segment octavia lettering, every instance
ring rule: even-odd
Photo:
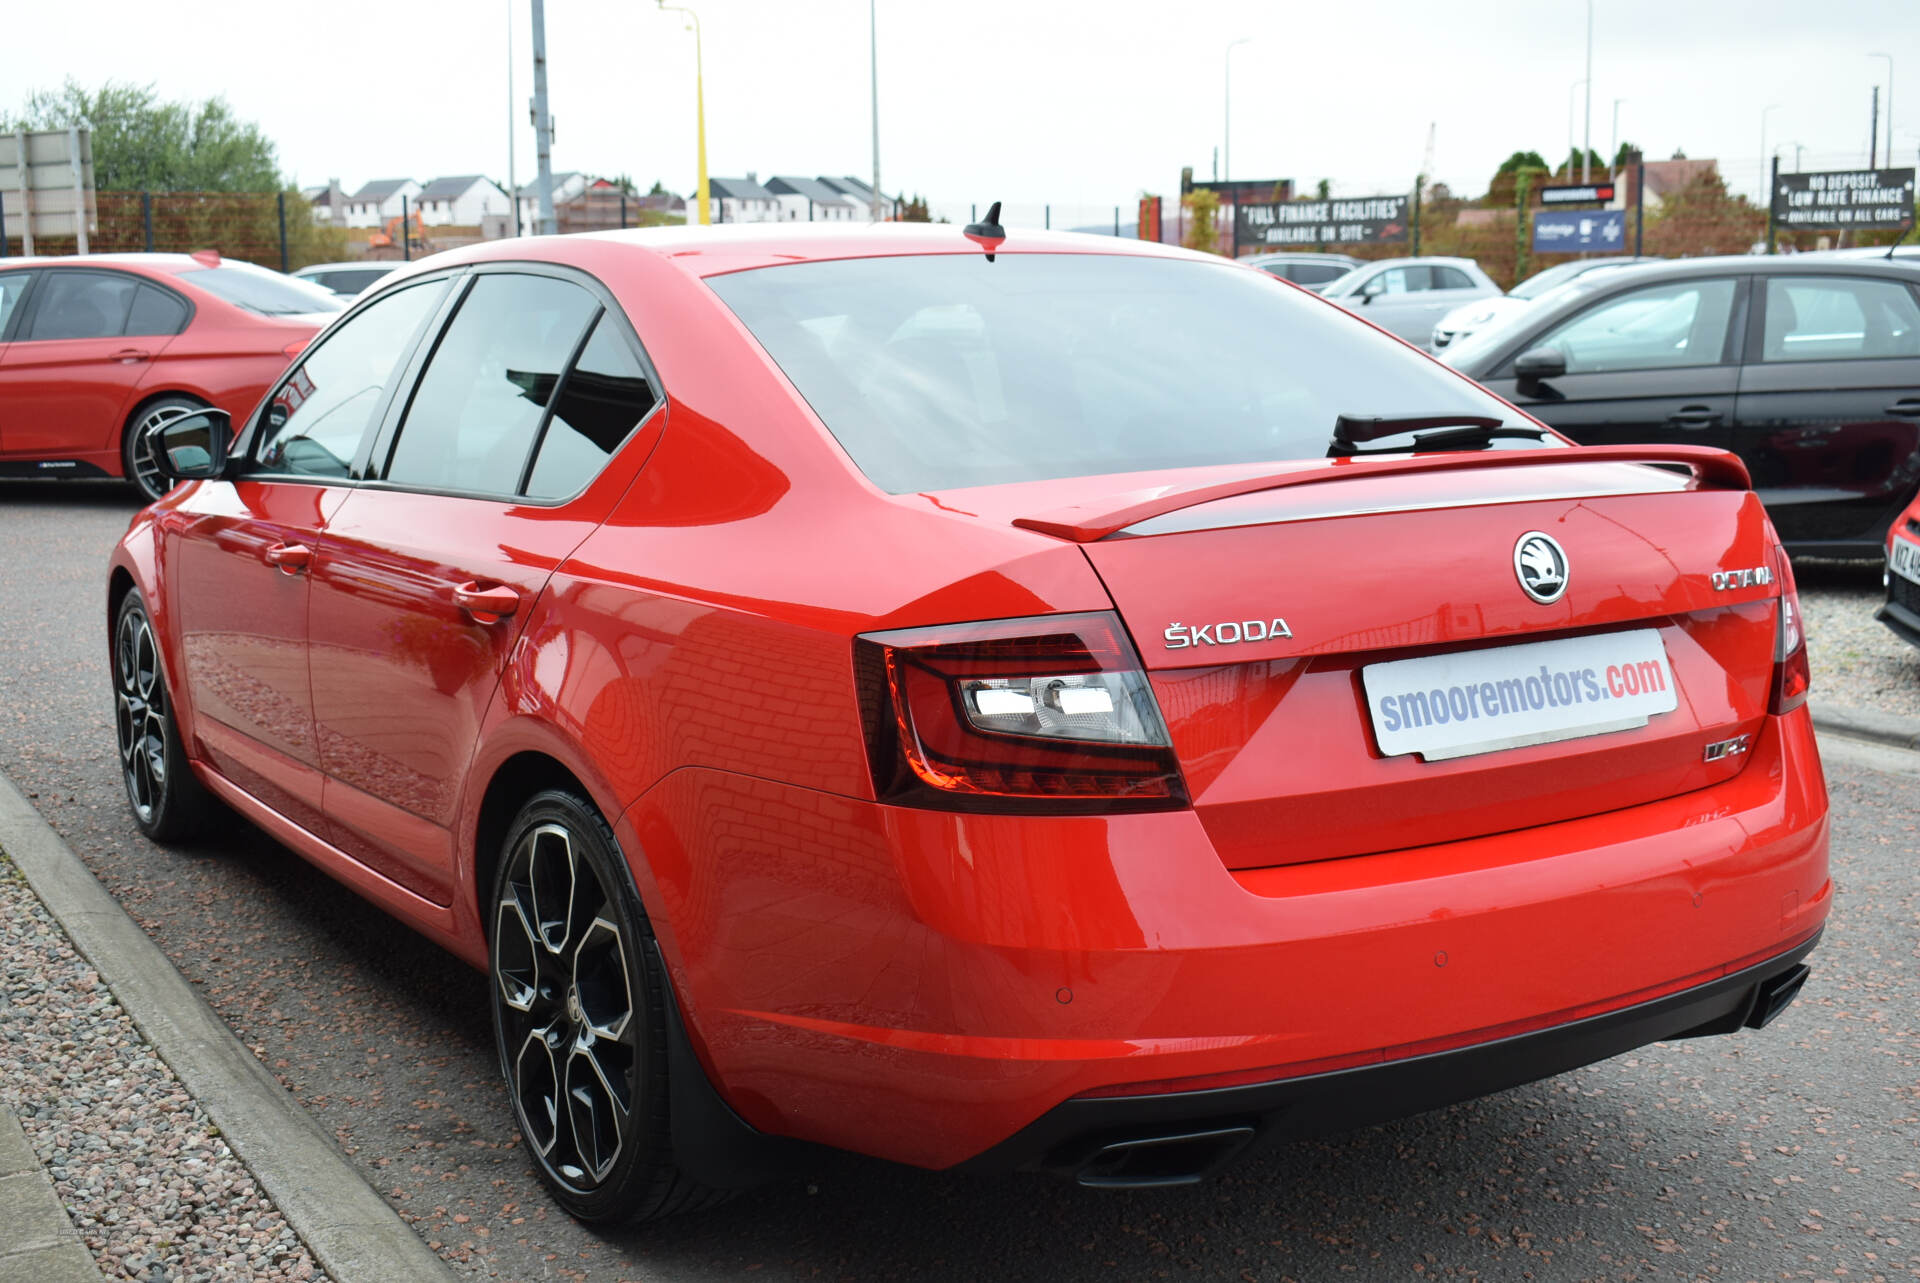
[[[1557,670],[1542,666],[1534,673],[1497,680],[1454,685],[1381,697],[1377,704],[1382,724],[1387,731],[1485,718],[1493,718],[1582,703],[1595,703],[1668,689],[1665,666],[1655,660],[1607,666]]]
[[[1192,626],[1176,622],[1169,625],[1163,633],[1166,650],[1177,650],[1200,645],[1222,645],[1285,638],[1290,639],[1293,635],[1284,619],[1277,618],[1269,620],[1229,621]]]

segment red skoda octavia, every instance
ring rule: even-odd
[[[137,519],[111,561],[108,605],[121,763],[140,827],[162,841],[186,834],[215,798],[491,976],[492,1015],[511,1106],[538,1170],[570,1213],[593,1221],[697,1207],[821,1144],[927,1168],[1048,1169],[1100,1187],[1195,1181],[1257,1140],[1407,1115],[1668,1039],[1764,1026],[1794,999],[1831,902],[1826,789],[1805,703],[1809,674],[1790,567],[1737,459],[1699,447],[1575,447],[1467,380],[1307,292],[1231,262],[1138,242],[974,228],[668,230],[489,243],[434,257],[381,284],[308,347],[232,441],[217,410],[178,418],[156,434],[156,456],[183,485]]]

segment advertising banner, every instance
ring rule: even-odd
[[[1546,206],[1585,204],[1606,204],[1614,199],[1616,189],[1611,180],[1599,183],[1552,186],[1540,188],[1541,203]]]
[[[1619,253],[1625,246],[1626,212],[1622,210],[1543,210],[1533,212],[1532,248],[1534,252],[1557,253]]]
[[[1366,197],[1257,203],[1237,206],[1237,243],[1241,249],[1268,249],[1319,245],[1405,242],[1409,237],[1409,197],[1404,194]]]
[[[1773,214],[1777,226],[1786,230],[1903,230],[1912,227],[1915,198],[1915,172],[1914,168],[1780,174],[1774,187]]]

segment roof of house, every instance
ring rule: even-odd
[[[403,188],[416,182],[410,178],[396,178],[392,179],[370,180],[349,198],[356,202],[383,202],[399,192]]]
[[[794,176],[773,176],[765,185],[769,191],[779,194],[791,194],[804,197],[819,204],[860,203],[844,191],[835,188],[820,180]]]
[[[743,178],[709,178],[710,192],[713,196],[736,199],[774,201],[774,194],[758,182]]]
[[[1645,161],[1645,191],[1650,195],[1662,199],[1688,185],[1704,175],[1717,172],[1717,162],[1713,159],[1697,160],[1679,158],[1663,161]]]
[[[686,206],[686,198],[671,192],[645,194],[636,198],[638,208],[672,211],[684,210]]]
[[[465,194],[477,184],[489,182],[483,175],[470,175],[438,177],[425,185],[419,193],[419,200],[453,200]]]
[[[587,176],[577,171],[554,172],[551,176],[553,191],[558,192],[570,181],[580,179],[584,185]],[[523,199],[538,199],[537,179],[520,186],[518,196]]]

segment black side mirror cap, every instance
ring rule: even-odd
[[[210,408],[180,415],[161,423],[151,430],[149,440],[152,455],[161,472],[172,481],[217,478],[225,474],[232,437],[231,417],[225,410]]]
[[[1566,374],[1566,359],[1564,353],[1555,348],[1542,346],[1525,351],[1515,361],[1514,372],[1517,379],[1532,382],[1561,377]]]

